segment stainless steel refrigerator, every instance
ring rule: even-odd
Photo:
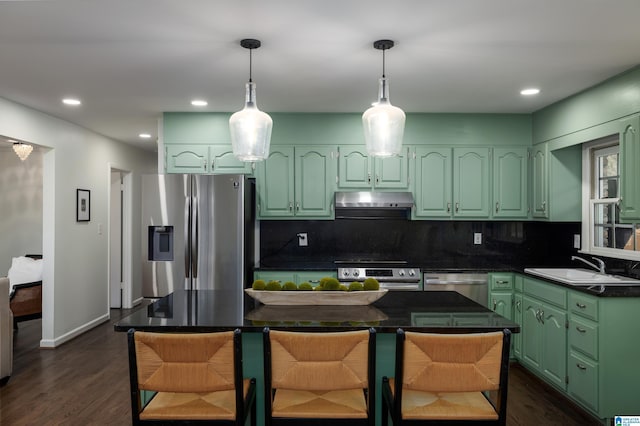
[[[243,292],[250,280],[253,264],[255,221],[255,181],[243,175],[142,175],[143,286],[142,297],[156,298],[168,295],[177,289],[198,290],[217,290],[231,306],[242,306]]]

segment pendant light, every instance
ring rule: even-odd
[[[405,113],[399,108],[392,105],[389,101],[389,83],[385,73],[385,50],[392,48],[395,43],[391,40],[378,40],[373,43],[373,47],[382,51],[383,64],[382,73],[382,77],[379,81],[379,92],[378,101],[370,108],[365,111],[362,117],[367,151],[370,156],[379,157],[389,157],[398,155],[401,151],[405,120]]]
[[[25,161],[30,154],[33,150],[33,146],[31,145],[20,142],[14,142],[13,145],[13,149],[16,154],[20,159],[21,161]]]
[[[257,108],[256,99],[256,86],[252,80],[252,50],[261,47],[261,41],[254,39],[243,39],[240,43],[242,47],[249,49],[249,80],[246,86],[246,92],[245,105],[243,110],[236,112],[230,117],[229,124],[230,129],[233,153],[239,160],[247,162],[254,162],[263,160],[267,158],[269,154],[270,141],[272,129],[272,120],[270,116]]]

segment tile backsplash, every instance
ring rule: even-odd
[[[419,221],[384,219],[377,220],[338,219],[331,221],[260,221],[260,268],[334,268],[335,260],[404,260],[413,266],[429,269],[480,269],[484,270],[538,266],[572,266],[571,256],[578,253],[573,247],[573,236],[580,233],[580,222],[563,223],[507,221]],[[308,246],[299,247],[297,233],[307,233]],[[481,244],[474,244],[474,236],[481,233]]]

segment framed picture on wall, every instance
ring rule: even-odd
[[[77,189],[76,198],[77,203],[76,214],[76,221],[81,222],[90,221],[90,191],[85,189]]]

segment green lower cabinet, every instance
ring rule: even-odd
[[[489,303],[492,310],[502,316],[508,319],[513,319],[513,315],[512,304],[513,296],[511,292],[491,292]]]
[[[569,382],[567,390],[570,396],[579,402],[580,404],[594,412],[598,412],[598,363],[573,351],[569,353],[568,366]]]
[[[554,290],[551,294],[556,297],[558,286],[547,284],[533,280],[525,279],[524,294],[522,298],[522,345],[521,362],[547,381],[562,390],[566,390],[567,328],[567,315],[565,310],[554,306],[538,298],[528,295],[527,291],[537,294],[541,294],[547,289]]]

